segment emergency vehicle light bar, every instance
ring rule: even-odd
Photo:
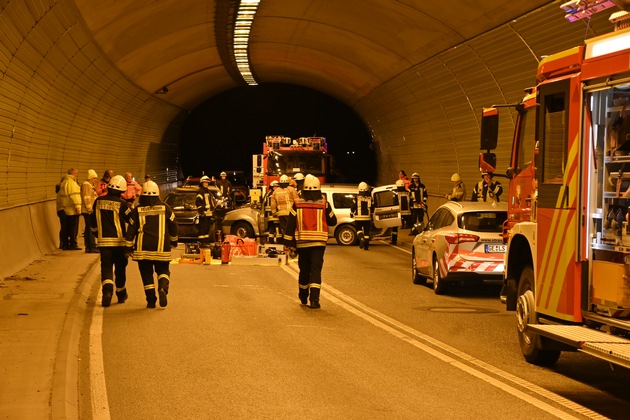
[[[591,18],[592,15],[617,5],[611,0],[570,0],[559,7],[565,11],[565,19],[572,22],[586,18]]]

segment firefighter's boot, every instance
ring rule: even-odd
[[[114,290],[113,284],[109,283],[102,285],[102,306],[104,307],[108,307],[110,306],[113,295]]]
[[[147,302],[147,308],[156,308],[156,303],[157,299],[155,289],[153,288],[151,289],[145,290],[145,294]]]
[[[359,241],[359,248],[362,249],[364,248],[364,232],[362,231],[358,231],[357,234]]]
[[[169,288],[169,282],[168,278],[164,277],[160,277],[158,280],[158,289],[159,301],[160,307],[166,307],[168,303],[167,298],[167,296]]]
[[[116,294],[118,301],[119,305],[120,304],[124,303],[127,299],[128,298],[128,294],[126,288],[125,288],[121,290],[116,290]]]
[[[369,246],[369,238],[366,238],[364,241],[363,249],[366,250],[368,250]]]

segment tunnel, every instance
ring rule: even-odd
[[[3,252],[0,274],[5,277],[58,247],[59,222],[56,215],[55,186],[69,168],[78,168],[81,183],[90,168],[101,174],[110,167],[118,173],[129,171],[139,177],[149,172],[163,189],[173,188],[184,176],[180,144],[182,129],[192,114],[201,104],[235,89],[278,84],[299,86],[329,96],[354,112],[365,128],[376,161],[375,184],[391,183],[401,168],[420,173],[427,190],[437,196],[450,190],[450,175],[458,171],[469,186],[478,181],[480,108],[494,104],[518,102],[526,88],[534,84],[536,67],[543,57],[581,44],[585,39],[613,31],[606,12],[573,23],[566,19],[559,0],[489,1],[348,0],[340,1],[312,0],[160,0],[4,0],[0,4],[0,150],[2,174],[0,181],[0,242]],[[503,172],[507,165],[514,119],[502,119],[496,172]],[[245,47],[236,18],[240,6],[251,7]],[[629,1],[616,1],[618,6],[627,8]]]

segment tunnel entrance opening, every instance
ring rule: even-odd
[[[227,169],[244,171],[251,179],[252,169],[252,155],[260,153],[266,136],[279,135],[294,138],[320,135],[328,140],[328,152],[334,157],[335,172],[332,181],[356,183],[363,181],[373,184],[376,177],[376,164],[375,155],[371,147],[371,137],[364,123],[352,109],[334,98],[314,90],[294,85],[282,84],[262,84],[257,86],[239,87],[214,96],[193,110],[183,125],[179,146],[180,163],[184,176],[216,175]]]

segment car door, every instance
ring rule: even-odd
[[[446,209],[442,208],[438,208],[431,217],[428,223],[415,241],[416,245],[416,259],[418,271],[426,275],[430,275],[432,271],[432,259],[435,239],[438,232],[443,225],[444,221],[450,212]]]

